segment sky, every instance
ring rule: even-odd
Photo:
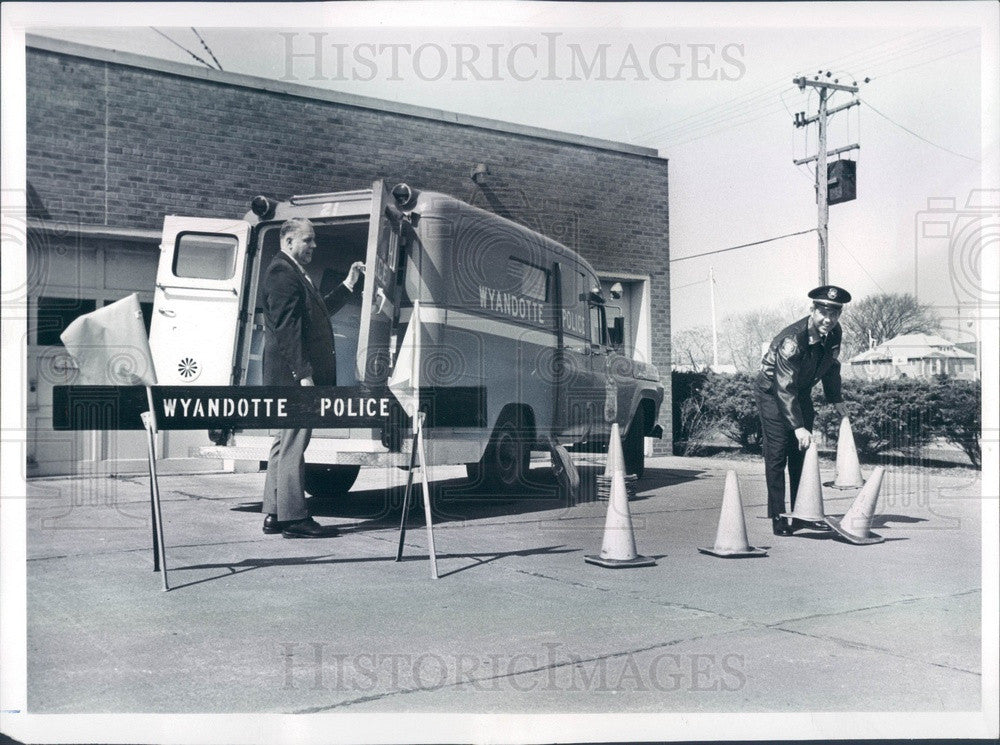
[[[842,83],[858,83],[861,105],[832,117],[828,146],[861,145],[847,157],[858,160],[858,199],[830,207],[830,279],[860,298],[876,292],[915,292],[922,301],[938,306],[950,325],[969,330],[970,303],[981,290],[976,257],[997,253],[997,212],[965,209],[971,192],[997,184],[997,5],[992,3],[784,3],[769,5],[710,4],[440,3],[319,4],[192,7],[184,4],[79,8],[72,5],[30,6],[15,20],[5,4],[6,28],[27,27],[32,33],[197,65],[215,59],[226,71],[310,85],[655,148],[670,164],[669,219],[673,330],[709,323],[708,272],[714,267],[719,317],[802,297],[819,282],[816,232],[683,262],[679,258],[815,228],[817,220],[811,167],[791,163],[817,151],[816,127],[794,128],[794,112],[816,113],[816,96],[794,86],[793,77],[828,71]],[[924,228],[926,221],[964,226],[961,243]],[[954,199],[955,208],[925,217],[929,199]],[[842,91],[831,98],[831,107],[852,99]],[[604,54],[606,70],[585,65]]]

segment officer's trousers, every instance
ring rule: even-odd
[[[789,472],[791,510],[794,509],[796,493],[799,485],[804,457],[804,451],[800,450],[793,429],[782,414],[776,397],[766,391],[754,390],[762,426],[763,452],[765,463],[765,473],[768,495],[768,518],[779,517],[785,510],[785,470],[786,464]],[[799,396],[799,401],[806,429],[812,430],[815,414],[810,397]]]
[[[268,514],[275,514],[280,522],[303,520],[309,516],[304,491],[304,453],[311,438],[311,429],[282,429],[276,437],[270,450],[263,499],[263,513]]]

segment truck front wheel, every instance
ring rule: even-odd
[[[645,448],[644,435],[646,428],[645,413],[641,405],[634,416],[623,442],[623,452],[626,473],[642,477],[644,472],[644,452]]]
[[[342,496],[348,492],[356,480],[360,470],[360,466],[352,465],[344,465],[338,466],[332,465],[306,464],[304,486],[305,491],[315,498],[334,498]]]
[[[507,414],[497,425],[483,458],[481,471],[486,486],[495,487],[503,491],[509,491],[524,483],[530,468],[530,456],[531,442],[528,434],[512,414]]]

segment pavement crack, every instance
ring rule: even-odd
[[[767,624],[742,617],[729,615],[716,611],[678,602],[653,599],[646,597],[634,590],[630,590],[626,593],[633,599],[662,607],[675,608],[699,613],[736,622],[742,624],[746,627],[759,628],[764,628]],[[553,581],[570,586],[606,592],[612,592],[613,588],[589,584],[520,569],[514,569],[518,573]]]
[[[896,652],[880,646],[850,640],[840,637],[822,634],[815,634],[799,630],[774,627],[774,630],[813,639],[835,643],[840,646],[848,648],[880,653],[895,658],[948,670],[969,674],[982,678],[981,672],[946,664],[931,661]]]
[[[878,610],[902,604],[912,603],[920,601],[942,599],[953,597],[959,597],[972,594],[981,593],[981,588],[973,588],[957,592],[916,597],[902,598],[885,603],[856,608],[852,608],[834,612],[813,614],[804,616],[789,618],[763,624],[768,628],[776,628],[789,623],[795,623],[800,621],[831,617],[871,610]]]

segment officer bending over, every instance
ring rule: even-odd
[[[839,321],[843,306],[852,299],[850,293],[839,287],[827,285],[812,290],[808,295],[813,301],[810,315],[793,323],[775,336],[761,362],[761,369],[753,387],[762,426],[766,481],[768,493],[768,512],[775,535],[790,535],[799,528],[830,530],[824,523],[815,523],[794,519],[789,523],[781,515],[785,510],[785,467],[787,462],[790,483],[791,505],[793,510],[801,473],[805,450],[810,446],[815,413],[812,404],[811,390],[821,380],[827,402],[833,404],[841,415],[846,415],[846,407],[842,400],[839,356],[842,333]]]

